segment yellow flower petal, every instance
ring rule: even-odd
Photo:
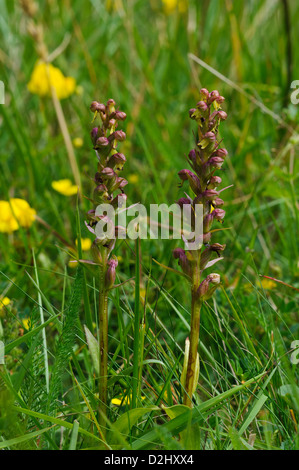
[[[72,184],[71,180],[67,179],[61,179],[63,180],[53,181],[52,184],[52,188],[61,194],[67,196],[71,196],[77,194],[78,190],[77,186]]]
[[[31,325],[31,321],[30,318],[26,318],[22,320],[23,325],[27,331],[28,330],[29,330]]]
[[[89,251],[91,247],[92,243],[91,239],[87,238],[81,238],[81,245],[82,251]],[[78,246],[78,241],[76,238],[76,246]]]
[[[18,230],[19,226],[18,222],[17,222],[12,213],[11,207],[8,201],[0,201],[0,232],[5,233],[10,233],[16,230]]]
[[[61,71],[56,67],[51,64],[47,64],[41,61],[36,64],[34,68],[29,82],[27,86],[28,89],[31,93],[36,94],[42,97],[51,97],[51,87],[54,88],[58,99],[62,99],[67,98],[75,92],[76,88],[76,80],[72,77],[65,77]]]
[[[273,281],[272,280],[263,278],[261,281],[262,287],[267,290],[270,290],[276,287],[276,283]]]
[[[121,406],[130,405],[132,396],[132,394],[128,395],[130,396],[125,396],[125,397],[120,399],[118,398],[113,398],[110,403],[116,406]],[[141,396],[141,400],[145,400],[146,397],[145,396]]]
[[[9,200],[12,208],[13,214],[17,220],[18,223],[23,227],[28,228],[31,226],[35,219],[36,211],[32,208],[30,206],[27,201],[24,200],[19,198],[13,198]]]
[[[5,297],[1,298],[0,296],[0,311],[4,309],[5,307],[9,305],[11,301],[8,297]]]
[[[0,201],[0,232],[10,233],[13,231],[18,230],[20,226],[27,228],[31,226],[35,219],[36,212],[25,200],[17,198],[13,198],[9,201]]]

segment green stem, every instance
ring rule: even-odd
[[[193,291],[192,294],[191,321],[190,342],[188,363],[186,375],[186,381],[184,399],[184,404],[192,408],[192,400],[193,388],[195,376],[195,372],[199,341],[200,319],[201,303],[195,298],[195,294]]]
[[[104,270],[101,269],[100,276],[99,299],[99,355],[100,353],[99,362],[100,366],[99,383],[99,423],[103,430],[103,434],[105,435],[106,420],[107,412],[107,391],[108,369],[108,295],[104,283]]]
[[[188,362],[186,376],[185,392],[183,399],[183,403],[191,408],[192,406],[192,399],[195,376],[196,363],[197,359],[199,339],[200,323],[200,315],[202,303],[198,298],[197,290],[199,286],[200,282],[200,252],[199,250],[197,260],[197,265],[194,271],[193,278],[191,296],[192,294],[191,313],[190,338],[190,342]]]
[[[134,345],[133,368],[132,396],[132,409],[136,408],[137,400],[138,396],[138,390],[140,390],[139,383],[139,367],[140,359],[139,355],[140,333],[140,250],[139,252],[140,241],[137,237],[136,244],[136,257],[135,280],[135,298],[134,317],[135,315],[134,324]]]

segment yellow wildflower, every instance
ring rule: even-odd
[[[91,247],[92,243],[91,239],[89,238],[81,238],[81,245],[82,251],[89,251]],[[78,239],[76,239],[76,246],[78,246]]]
[[[78,190],[77,186],[72,184],[71,180],[67,179],[61,179],[63,180],[53,181],[52,184],[52,188],[61,194],[67,196],[71,196],[77,194]]]
[[[128,176],[128,181],[133,184],[134,184],[138,183],[139,179],[139,176],[136,174],[132,174]]]
[[[28,330],[29,330],[31,325],[31,321],[30,318],[26,318],[22,320],[23,325],[27,331]]]
[[[0,201],[0,232],[9,233],[10,233],[18,229],[19,225],[16,220],[13,216],[9,202],[5,201]]]
[[[15,216],[19,224],[23,227],[28,228],[31,226],[35,219],[36,211],[32,208],[30,206],[27,201],[24,200],[19,198],[11,198],[10,201],[13,213]]]
[[[113,398],[110,403],[116,406],[121,406],[130,405],[132,397],[132,394],[131,394],[128,396],[122,397],[121,399],[119,398]],[[144,396],[141,396],[141,400],[143,400],[147,397]]]
[[[41,61],[36,64],[34,68],[29,82],[27,86],[29,91],[42,97],[51,96],[51,87],[53,87],[56,93],[58,99],[63,99],[68,97],[74,93],[76,89],[76,80],[72,77],[65,77],[59,68],[55,67],[51,64],[47,64]]]
[[[164,12],[167,14],[171,14],[178,9],[179,13],[184,13],[187,11],[188,5],[188,0],[162,0]]]
[[[273,281],[269,279],[263,278],[261,281],[261,282],[263,289],[268,290],[270,290],[276,287],[276,283]]]
[[[7,306],[10,304],[11,300],[7,297],[0,297],[0,312]]]
[[[75,148],[81,148],[83,146],[83,142],[84,143],[82,138],[78,137],[73,139],[73,144]]]
[[[35,219],[36,212],[25,200],[17,198],[13,198],[9,201],[0,201],[0,232],[4,232],[11,233],[11,232],[19,229],[19,226],[29,228],[32,224]]]

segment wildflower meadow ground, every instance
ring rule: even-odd
[[[0,443],[0,450],[102,450],[112,464],[122,463],[122,450],[136,467],[134,451],[172,452],[192,465],[198,450],[298,450],[299,388],[299,242],[299,165],[297,156],[299,141],[299,59],[296,34],[299,17],[299,3],[289,0],[148,0],[0,0]],[[185,231],[176,236],[176,215],[163,213],[153,222],[153,207],[167,208],[176,204],[180,224],[189,219],[193,248]],[[136,219],[129,225],[122,223],[125,213]]]

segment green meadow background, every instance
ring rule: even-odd
[[[23,198],[36,210],[38,218],[29,229],[21,229],[11,234],[0,233],[0,295],[11,300],[0,312],[0,335],[6,346],[6,364],[0,367],[0,449],[85,449],[89,448],[162,449],[299,449],[298,420],[299,403],[298,366],[290,361],[293,340],[299,340],[298,291],[299,286],[298,235],[298,106],[291,103],[291,82],[299,78],[298,33],[299,5],[296,1],[260,0],[190,0],[172,9],[163,1],[40,0],[35,20],[44,26],[44,39],[50,53],[58,49],[53,65],[76,80],[76,93],[60,102],[71,139],[82,138],[82,146],[74,149],[82,181],[82,201],[57,193],[51,183],[64,178],[74,179],[52,99],[32,94],[26,89],[38,57],[34,41],[27,31],[28,21],[16,0],[0,0],[0,79],[5,83],[6,103],[0,106],[0,199]],[[195,123],[189,119],[188,110],[197,104],[200,88],[217,89],[226,99],[223,107],[229,118],[221,124],[220,135],[229,154],[222,171],[222,187],[234,185],[224,192],[226,219],[212,240],[227,244],[224,259],[213,269],[221,274],[222,286],[202,310],[200,342],[201,371],[192,414],[177,406],[182,403],[181,372],[185,339],[189,333],[190,301],[187,283],[163,266],[177,267],[171,250],[183,243],[176,240],[143,240],[140,247],[140,287],[135,289],[136,245],[131,241],[118,242],[115,253],[119,258],[117,283],[127,282],[111,292],[109,307],[109,405],[106,440],[103,445],[97,426],[97,379],[96,342],[85,336],[84,324],[97,336],[97,300],[98,282],[96,270],[71,268],[71,248],[77,239],[91,237],[84,224],[85,212],[91,208],[92,178],[96,170],[96,158],[89,138],[93,116],[88,107],[93,99],[105,102],[112,97],[128,117],[120,127],[127,133],[127,140],[118,147],[128,158],[122,175],[130,181],[126,188],[129,204],[174,203],[188,188],[179,188],[178,170],[187,167],[185,156],[193,146]],[[133,410],[131,403],[134,340],[140,339],[138,407]],[[134,328],[135,295],[140,296],[141,330]],[[289,286],[264,278],[260,275],[276,278]],[[90,252],[83,252],[84,259],[91,259]],[[47,327],[39,328],[42,316]]]

